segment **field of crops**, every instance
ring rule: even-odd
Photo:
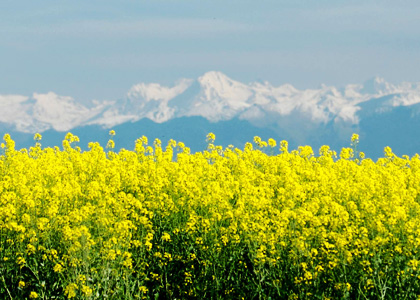
[[[82,152],[77,146],[78,138],[68,133],[61,148],[41,148],[41,135],[35,135],[35,146],[29,149],[15,150],[15,142],[6,134],[0,152],[0,299],[417,299],[420,295],[420,156],[398,158],[386,147],[384,157],[375,162],[365,158],[358,150],[358,135],[353,135],[350,146],[337,154],[324,145],[316,154],[308,145],[289,152],[287,142],[263,141],[257,137],[242,149],[216,146],[214,134],[208,134],[208,149],[193,155],[183,143],[172,141],[163,147],[158,139],[149,146],[146,136],[136,140],[134,151],[123,150],[115,153],[112,130],[106,149],[92,142],[89,151]]]

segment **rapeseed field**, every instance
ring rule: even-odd
[[[110,131],[110,140],[104,149],[97,143],[90,143],[88,152],[77,147],[78,137],[68,133],[61,147],[41,148],[41,135],[35,135],[34,148],[16,150],[14,141],[6,134],[0,150],[0,299],[418,299],[420,295],[420,155],[397,157],[389,147],[385,148],[384,157],[375,162],[367,158],[358,149],[358,135],[353,135],[350,146],[337,154],[325,145],[316,154],[308,145],[289,152],[287,141],[262,140],[257,137],[242,149],[217,146],[213,133],[207,136],[208,148],[193,155],[185,144],[171,140],[165,147],[157,140],[150,144],[144,135],[136,141],[134,151],[122,150],[115,152],[113,138],[115,132]]]

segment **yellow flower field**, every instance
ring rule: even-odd
[[[257,137],[242,149],[216,146],[214,134],[208,134],[208,148],[202,152],[191,154],[188,147],[172,140],[164,147],[158,139],[149,145],[146,136],[136,140],[134,151],[123,150],[115,153],[112,130],[106,150],[96,143],[89,144],[89,151],[82,151],[77,146],[78,138],[68,133],[61,148],[41,148],[41,135],[35,135],[35,147],[16,151],[14,141],[6,134],[0,152],[0,299],[416,299],[420,297],[420,156],[398,157],[387,147],[382,158],[375,163],[358,151],[358,135],[353,135],[350,148],[345,148],[338,154],[324,145],[316,155],[308,145],[289,152],[286,141],[262,140]]]

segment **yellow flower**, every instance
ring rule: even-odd
[[[170,237],[169,233],[165,232],[162,234],[162,240],[167,242],[171,240],[171,235]]]
[[[139,290],[142,294],[146,294],[148,292],[148,288],[144,286],[140,286],[139,289]]]
[[[136,140],[135,151],[122,150],[118,153],[105,150],[97,143],[90,143],[88,152],[72,146],[79,138],[69,133],[63,143],[64,149],[34,147],[30,150],[15,150],[13,141],[7,134],[0,158],[0,230],[5,235],[0,245],[2,263],[23,267],[35,253],[56,273],[72,272],[63,277],[76,283],[64,282],[64,293],[66,298],[90,298],[96,291],[90,277],[96,282],[103,273],[128,281],[134,269],[145,282],[165,279],[174,266],[170,262],[186,264],[182,285],[164,287],[170,289],[185,289],[182,295],[196,296],[192,280],[201,274],[219,280],[217,266],[209,257],[234,258],[238,247],[246,246],[249,257],[236,265],[241,270],[264,273],[266,268],[282,268],[287,265],[300,296],[309,298],[318,279],[344,268],[352,269],[345,281],[330,283],[330,293],[358,293],[349,283],[361,279],[365,289],[371,289],[369,296],[376,293],[374,274],[382,276],[374,260],[379,258],[389,266],[387,273],[401,281],[419,276],[420,263],[415,255],[420,244],[419,206],[420,184],[420,155],[399,157],[386,147],[385,156],[374,163],[357,150],[359,136],[353,135],[351,147],[341,150],[341,159],[325,144],[316,156],[310,146],[303,146],[289,152],[287,141],[280,142],[280,155],[268,155],[261,151],[266,146],[273,153],[276,142],[255,137],[256,148],[249,142],[241,149],[210,144],[201,152],[193,153],[181,142],[170,141],[165,149],[157,139],[150,147],[145,136]],[[27,282],[17,280],[14,288],[31,290]],[[111,298],[120,294],[116,284],[106,292]],[[137,293],[146,298],[147,288],[143,285]],[[156,264],[161,267],[159,274],[151,272]],[[404,270],[394,267],[399,262],[405,262]],[[216,137],[210,133],[206,139],[212,143]],[[280,288],[282,278],[278,278],[275,286]],[[227,287],[226,294],[238,293]],[[87,270],[91,276],[81,274]],[[324,298],[333,296],[327,292]]]
[[[26,262],[25,258],[21,257],[19,257],[17,258],[17,262],[20,266],[21,269],[26,263]]]
[[[36,141],[40,141],[42,138],[41,134],[37,133],[34,135],[34,140]]]
[[[36,251],[36,247],[31,244],[28,244],[27,247],[27,251],[26,251],[28,255],[34,254]]]
[[[73,283],[67,285],[64,291],[64,293],[67,297],[69,299],[76,297],[78,288],[77,284]]]
[[[61,273],[63,268],[63,267],[62,265],[58,263],[58,264],[55,265],[53,269],[55,271],[53,272],[60,273]]]
[[[313,278],[312,274],[310,273],[312,272],[306,271],[304,275],[304,278],[307,280],[312,280]]]
[[[351,284],[350,283],[346,283],[346,287],[347,291],[350,291],[351,289]]]
[[[216,137],[214,133],[208,133],[206,137],[207,142],[209,143],[213,143],[215,141]]]
[[[359,135],[354,133],[353,132],[351,139],[352,142],[358,141],[359,139]]]
[[[114,149],[115,147],[115,142],[113,140],[109,140],[107,144],[106,148],[110,149]]]
[[[83,285],[81,289],[81,291],[85,296],[89,296],[92,295],[93,291],[92,288],[88,287],[90,286]]]
[[[274,139],[270,138],[269,140],[268,138],[268,145],[271,147],[276,147],[277,143]]]
[[[36,292],[32,291],[31,290],[29,297],[29,298],[34,299],[38,298],[38,294]]]

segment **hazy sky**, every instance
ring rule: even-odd
[[[290,83],[299,88],[316,88],[322,83],[341,86],[347,83],[360,83],[375,76],[380,76],[391,82],[420,81],[420,1],[390,1],[292,0],[288,1],[276,0],[146,0],[82,0],[61,1],[55,0],[0,0],[0,94],[19,94],[31,96],[33,92],[43,93],[50,91],[84,101],[94,99],[103,100],[123,97],[132,85],[141,82],[158,82],[169,85],[181,77],[195,78],[210,70],[222,71],[232,78],[246,83],[256,80],[266,80],[275,85]]]

